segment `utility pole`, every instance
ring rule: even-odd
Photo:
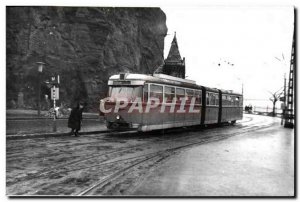
[[[295,56],[294,58],[295,50],[295,34],[296,24],[295,20],[296,16],[295,9],[294,11],[294,26],[293,39],[291,56],[290,67],[289,78],[288,87],[287,104],[287,108],[285,112],[285,120],[284,127],[289,128],[293,128],[294,126],[294,108],[293,104],[294,100],[294,75],[297,75],[293,72],[295,72],[294,66],[296,63]]]
[[[244,89],[243,91],[244,87],[244,84],[242,82],[242,95],[244,95]]]

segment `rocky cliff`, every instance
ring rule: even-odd
[[[7,107],[13,107],[18,105],[18,94],[20,104],[20,91],[24,95],[24,107],[36,108],[39,82],[36,62],[41,61],[47,63],[42,73],[42,81],[48,80],[52,74],[59,74],[61,82],[60,87],[60,101],[70,106],[80,99],[87,102],[90,109],[94,110],[98,108],[99,98],[106,97],[108,76],[122,72],[152,73],[163,61],[164,38],[167,32],[166,17],[162,10],[158,8],[145,8],[79,7],[7,7],[7,28],[6,34],[7,66],[6,70],[7,86]],[[50,89],[42,83],[41,98],[44,103],[45,94],[50,95]]]

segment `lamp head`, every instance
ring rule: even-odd
[[[38,72],[42,73],[43,69],[45,65],[45,63],[43,62],[37,62],[38,66]]]

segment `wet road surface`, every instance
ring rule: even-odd
[[[288,196],[293,194],[293,148],[294,144],[293,130],[285,129],[280,126],[280,120],[276,118],[249,115],[245,115],[245,118],[234,126],[229,126],[164,134],[164,133],[148,135],[122,135],[102,134],[77,137],[42,138],[18,140],[7,140],[7,152],[6,156],[7,164],[6,177],[7,195],[106,195],[110,196],[119,195],[135,195],[212,196],[250,195],[254,196],[271,195],[283,195]]]
[[[294,196],[294,137],[293,130],[284,128],[279,125],[259,131],[250,132],[224,140],[214,142],[188,149],[175,156],[172,156],[170,160],[150,174],[140,185],[133,194],[136,195],[145,195],[192,196]],[[277,118],[273,121],[278,123]]]

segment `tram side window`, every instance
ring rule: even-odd
[[[218,94],[214,93],[208,93],[208,104],[206,105],[217,106],[218,105],[218,101],[219,97],[218,99]]]
[[[228,96],[227,99],[227,105],[230,106],[231,104],[231,96]]]
[[[189,104],[194,96],[194,90],[186,89],[186,94],[188,102],[189,102]]]
[[[176,98],[178,102],[180,102],[180,98],[183,97],[185,97],[185,90],[181,88],[176,88]]]
[[[226,95],[222,95],[222,105],[225,106],[226,106]]]
[[[213,93],[207,93],[206,96],[206,102],[207,106],[210,105],[210,106],[215,104],[214,103]]]
[[[148,84],[145,84],[143,90],[143,98],[144,102],[147,102],[148,100]]]
[[[216,93],[213,94],[214,96],[213,100],[214,98],[214,106],[217,106],[218,104],[218,94]]]
[[[163,86],[151,84],[150,87],[150,98],[158,98],[161,103],[163,99]]]
[[[213,93],[211,93],[211,105],[215,105],[215,94]]]
[[[195,93],[196,101],[195,99],[195,104],[202,104],[202,91],[200,91],[196,90]]]
[[[227,95],[226,98],[226,105],[229,106],[230,106],[230,96]]]
[[[208,93],[206,93],[206,105],[208,106],[210,103],[210,99],[209,98],[210,94]]]
[[[238,106],[239,106],[239,97],[235,97],[235,104],[233,105]]]
[[[215,105],[218,106],[219,104],[219,94],[215,94]]]
[[[172,87],[165,86],[165,96],[164,94],[165,98],[165,102],[168,103],[172,103],[173,99],[175,96],[175,89],[176,88]]]
[[[224,94],[224,100],[223,104],[224,106],[228,106],[228,100],[226,99],[228,99],[226,94],[225,96]]]

